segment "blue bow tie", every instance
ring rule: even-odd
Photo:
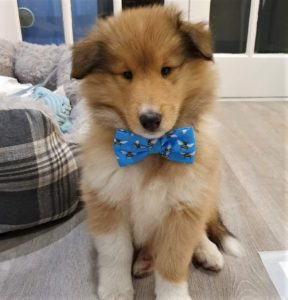
[[[117,160],[121,168],[122,167],[134,164],[143,160],[150,154],[158,154],[169,160],[181,163],[186,163],[190,164],[193,163],[196,149],[194,131],[192,127],[185,128],[179,128],[169,132],[160,138],[156,139],[149,139],[135,134],[130,131],[117,128],[114,140],[114,152]]]

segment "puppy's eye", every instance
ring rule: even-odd
[[[123,77],[127,80],[132,80],[133,76],[133,73],[130,71],[126,71],[122,73]]]
[[[171,67],[163,67],[161,70],[161,74],[163,77],[167,77],[171,72]]]

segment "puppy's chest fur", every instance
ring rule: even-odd
[[[196,208],[202,204],[198,201],[203,198],[203,194],[208,192],[209,188],[209,182],[205,182],[206,172],[204,168],[196,162],[192,165],[185,165],[169,162],[159,163],[159,158],[151,157],[146,158],[143,162],[124,168],[119,168],[112,151],[106,150],[101,147],[95,147],[86,151],[83,163],[83,179],[88,186],[97,193],[99,198],[94,201],[102,201],[109,205],[119,205],[123,207],[125,215],[131,227],[135,244],[141,246],[146,243],[162,220],[169,212],[172,208],[181,209],[183,203]]]

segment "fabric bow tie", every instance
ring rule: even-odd
[[[114,152],[120,167],[134,164],[143,160],[150,154],[158,154],[167,159],[176,162],[189,164],[193,163],[196,149],[194,129],[192,127],[180,128],[172,130],[163,136],[157,139],[149,139],[135,134],[130,131],[117,128],[114,140]]]

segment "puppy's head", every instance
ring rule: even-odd
[[[72,77],[79,79],[83,79],[82,92],[93,112],[96,121],[112,127],[128,128],[137,134],[151,138],[159,137],[174,127],[193,125],[208,108],[214,99],[215,79],[213,68],[212,48],[211,37],[204,24],[193,24],[183,21],[178,11],[174,8],[153,6],[155,7],[127,10],[118,16],[100,20],[96,26],[86,38],[78,43],[73,50]]]

